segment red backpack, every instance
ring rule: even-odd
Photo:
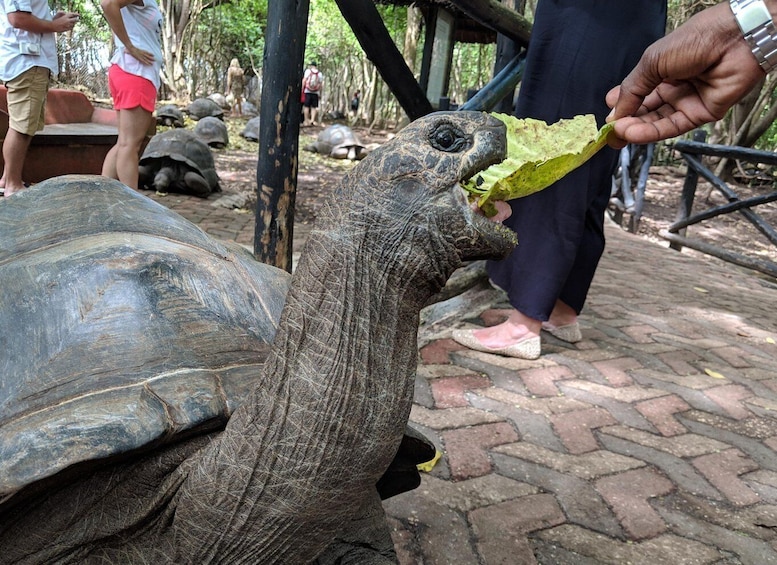
[[[321,72],[317,71],[311,71],[308,77],[307,82],[307,89],[314,92],[319,91],[321,87],[322,83]]]

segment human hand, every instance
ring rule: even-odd
[[[53,31],[57,33],[69,31],[73,29],[75,25],[79,20],[80,16],[78,13],[58,11],[52,18]]]
[[[512,215],[512,207],[505,201],[501,200],[492,202],[496,210],[496,214],[488,218],[491,221],[498,223],[502,223]],[[485,213],[478,206],[476,200],[470,204],[470,208],[477,214],[485,216]]]
[[[727,110],[754,88],[765,76],[744,39],[728,4],[724,2],[698,13],[677,29],[648,47],[637,65],[618,87],[613,88],[606,96],[607,103],[613,110],[606,121],[615,121],[613,134],[608,141],[610,145],[617,148],[629,143],[649,143],[678,136],[704,124],[721,119]]]
[[[134,46],[125,47],[127,53],[128,53],[143,64],[150,65],[154,63],[155,59],[154,55],[150,52],[140,49]]]

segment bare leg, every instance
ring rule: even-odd
[[[5,163],[5,168],[2,178],[4,182],[5,195],[8,196],[23,189],[22,172],[24,162],[32,137],[9,128],[3,144],[3,156]]]
[[[303,126],[306,126],[311,124],[310,115],[311,117],[311,108],[307,106],[303,106],[303,113],[304,117],[303,122]]]
[[[116,156],[118,149],[118,145],[114,145],[109,151],[106,155],[103,165],[101,174],[104,176],[115,179],[118,179],[118,175],[116,171]]]
[[[129,109],[118,110],[119,133],[117,143],[109,152],[104,161],[102,174],[119,180],[126,185],[134,189],[138,189],[138,166],[141,146],[150,125],[152,114],[140,107]]]
[[[553,310],[548,321],[548,325],[552,327],[560,327],[569,325],[575,323],[577,320],[577,312],[565,303],[560,300],[557,300]]]

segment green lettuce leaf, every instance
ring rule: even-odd
[[[581,115],[549,125],[542,121],[533,119],[518,119],[511,115],[495,113],[491,114],[505,123],[507,127],[508,153],[505,160],[481,172],[461,185],[471,193],[471,200],[477,199],[478,205],[488,217],[497,213],[492,202],[524,197],[544,189],[584,163],[605,145],[608,134],[613,128],[613,124],[607,124],[597,131],[596,121],[594,115]]]

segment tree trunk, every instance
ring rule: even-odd
[[[300,125],[303,61],[308,22],[309,0],[275,0],[268,3],[268,20],[264,59],[264,78],[261,99],[259,146],[260,150],[257,171],[257,197],[254,254],[257,259],[291,272],[294,211],[297,184],[299,131]]]
[[[415,76],[415,72],[418,42],[421,34],[422,16],[421,11],[413,5],[407,7],[407,25],[405,33],[405,37],[403,51],[403,57],[407,66]]]

